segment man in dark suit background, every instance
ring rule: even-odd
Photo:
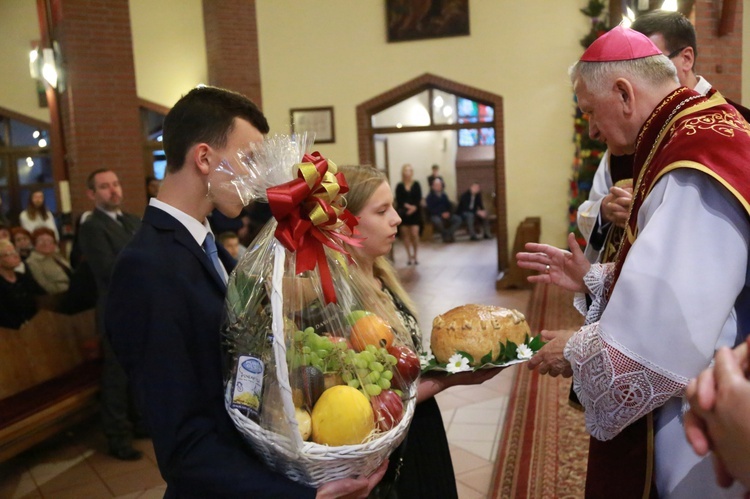
[[[164,120],[163,141],[168,169],[157,197],[150,200],[140,230],[121,255],[114,269],[105,324],[115,350],[127,372],[152,438],[160,471],[168,486],[165,497],[314,497],[316,492],[269,470],[245,444],[225,410],[220,329],[222,321],[227,275],[236,263],[221,245],[217,248],[206,216],[215,208],[232,219],[244,208],[236,192],[210,183],[217,166],[254,142],[260,142],[269,129],[265,117],[251,101],[236,93],[212,87],[195,88],[176,103]],[[317,492],[317,497],[364,497],[382,476],[383,469],[371,478],[345,479],[323,485]]]
[[[476,217],[481,220],[483,228],[483,237],[488,240],[491,236],[488,214],[484,207],[481,192],[480,184],[476,182],[471,185],[469,189],[462,194],[460,198],[457,210],[457,214],[462,217],[467,226],[471,240],[477,240],[479,239],[474,226]]]
[[[140,226],[141,222],[137,216],[122,212],[120,208],[123,197],[122,187],[115,172],[107,169],[97,169],[87,177],[87,196],[96,204],[92,213],[79,229],[78,240],[82,254],[93,274],[97,290],[97,323],[102,341],[103,365],[101,387],[101,410],[103,430],[108,441],[109,453],[118,459],[129,460],[139,459],[143,454],[132,447],[135,413],[129,393],[128,383],[126,375],[113,353],[109,342],[104,333],[104,315],[111,275],[117,256]]]

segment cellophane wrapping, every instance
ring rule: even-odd
[[[226,302],[226,322],[224,330],[227,357],[226,406],[237,427],[270,467],[308,485],[317,486],[327,481],[373,471],[404,438],[414,409],[420,363],[411,339],[380,292],[359,271],[331,230],[319,231],[334,247],[322,244],[316,266],[300,273],[297,259],[305,255],[302,249],[291,251],[279,241],[277,231],[280,222],[272,218],[253,242],[229,278]],[[305,140],[277,135],[242,159],[261,175],[264,170],[277,172],[274,181],[284,184],[294,178],[307,145]],[[340,196],[347,191],[343,181],[338,192],[328,186],[329,202],[343,206]],[[309,209],[319,203],[307,199],[298,204],[304,220]],[[348,242],[357,245],[356,234],[349,234]],[[335,172],[335,164],[327,162],[328,173]],[[336,291],[333,301],[326,285]],[[319,171],[323,158],[316,156]],[[254,198],[264,196],[256,188]]]

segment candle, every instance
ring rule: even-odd
[[[63,180],[59,182],[59,188],[61,207],[61,213],[71,213],[71,201],[69,185],[69,180]]]

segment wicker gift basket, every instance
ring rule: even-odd
[[[394,319],[368,297],[368,291],[345,249],[357,244],[356,219],[346,211],[343,198],[348,186],[333,164],[316,154],[303,156],[305,144],[296,137],[276,136],[243,159],[255,171],[282,167],[293,180],[274,185],[266,191],[274,216],[262,230],[231,275],[227,291],[225,335],[229,370],[226,377],[225,406],[238,431],[270,468],[298,482],[317,488],[328,481],[373,473],[405,437],[416,405],[416,377],[401,373],[396,358],[400,353],[416,356],[410,336],[390,326]]]

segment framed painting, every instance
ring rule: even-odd
[[[302,108],[290,109],[291,128],[293,133],[311,132],[315,134],[315,143],[335,143],[335,130],[333,106],[328,107]]]
[[[395,42],[469,35],[469,0],[386,0],[386,13],[388,42]]]

